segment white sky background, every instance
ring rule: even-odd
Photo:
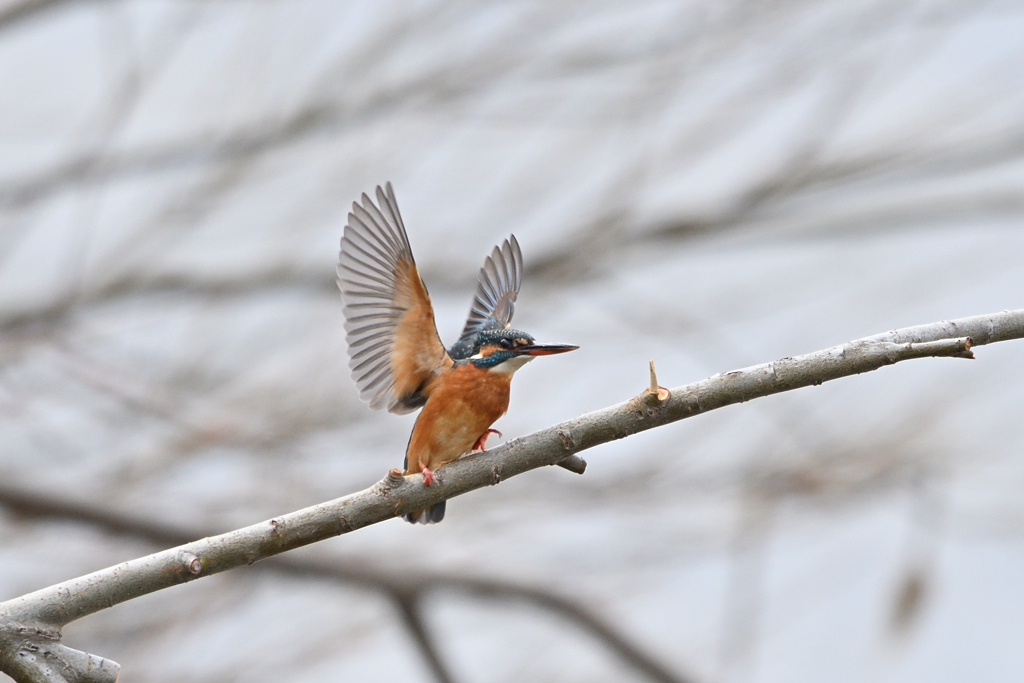
[[[391,179],[446,342],[460,331],[479,267],[490,248],[514,230],[528,270],[514,323],[543,341],[581,345],[572,355],[537,360],[517,375],[509,414],[496,425],[509,439],[635,395],[645,386],[650,357],[667,387],[902,326],[1024,306],[1024,9],[1012,2],[354,3],[255,0],[19,2],[0,3],[0,483],[180,527],[225,530],[364,488],[399,464],[413,418],[369,412],[348,376],[341,307],[333,280],[338,240],[352,199]],[[428,570],[541,586],[587,605],[669,667],[698,681],[1019,681],[1024,675],[1023,343],[979,348],[976,361],[924,360],[730,408],[587,452],[588,472],[538,471],[451,501],[444,523],[428,529],[393,520],[302,551],[308,556],[410,574]],[[127,681],[431,681],[390,603],[356,586],[241,569],[90,616],[66,628],[66,643],[120,661]],[[536,607],[436,592],[427,602],[429,624],[457,681],[469,682],[644,680],[578,628]],[[152,551],[153,546],[77,523],[28,519],[0,508],[0,599]],[[909,609],[896,607],[909,582],[922,588]]]

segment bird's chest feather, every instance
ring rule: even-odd
[[[440,400],[451,405],[460,404],[462,412],[474,413],[483,416],[491,416],[492,422],[505,413],[508,407],[509,399],[511,375],[507,373],[490,371],[476,367],[470,362],[449,371],[449,378],[443,383]]]
[[[508,407],[511,375],[507,373],[486,371],[468,363],[454,367],[441,377],[416,421],[408,448],[408,466],[411,471],[418,462],[434,467],[454,459],[468,452],[479,437],[491,424],[505,413]]]

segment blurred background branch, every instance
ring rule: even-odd
[[[395,569],[357,564],[348,566],[345,561],[333,557],[330,561],[279,557],[254,565],[258,569],[346,583],[385,594],[394,601],[398,615],[439,683],[449,683],[456,680],[445,665],[429,627],[422,615],[422,598],[425,592],[453,591],[481,599],[523,601],[537,608],[550,611],[598,640],[650,680],[666,683],[680,683],[686,679],[671,672],[598,617],[571,600],[540,588],[523,586],[499,580],[427,572],[408,579]],[[60,519],[94,526],[105,532],[139,538],[159,547],[183,545],[195,539],[216,535],[214,530],[185,530],[145,521],[85,503],[75,503],[51,498],[44,494],[22,491],[0,485],[0,505],[19,517]]]

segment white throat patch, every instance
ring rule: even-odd
[[[501,373],[512,374],[517,370],[530,361],[534,359],[534,356],[528,355],[520,355],[508,359],[490,368],[488,372],[497,372]]]

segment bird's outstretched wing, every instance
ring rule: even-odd
[[[343,302],[351,372],[363,399],[373,409],[384,407],[394,413],[407,413],[423,405],[430,390],[430,380],[444,367],[453,365],[436,331],[431,301],[416,267],[391,184],[387,183],[384,189],[376,187],[377,205],[364,192],[360,203],[354,203],[342,236],[337,274]]]
[[[472,351],[473,342],[478,331],[489,329],[502,329],[508,327],[514,313],[514,304],[522,281],[523,265],[522,254],[515,236],[511,235],[502,245],[494,248],[491,255],[486,258],[478,278],[478,285],[465,327],[460,338],[452,348],[451,355],[455,358],[467,357]]]

